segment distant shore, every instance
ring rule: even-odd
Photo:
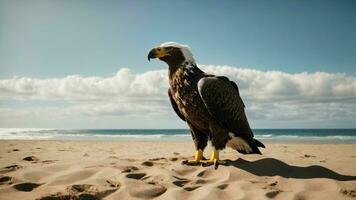
[[[230,149],[223,150],[220,158],[228,160],[228,166],[219,166],[216,171],[214,167],[190,166],[180,165],[183,160],[192,158],[194,151],[193,142],[116,142],[94,141],[42,140],[0,140],[0,200],[27,199],[101,199],[186,199],[300,199],[356,199],[356,144],[275,144],[267,143],[266,149],[262,149],[263,155],[242,155]],[[206,149],[205,156],[209,157],[210,150]]]
[[[42,129],[0,128],[0,140],[59,140],[90,141],[121,141],[125,142],[132,141],[136,142],[145,141],[155,142],[158,141],[165,142],[169,141],[173,142],[180,141],[191,141],[192,139],[189,130],[185,129]],[[264,142],[271,143],[310,143],[323,144],[321,143],[332,144],[336,143],[341,144],[356,144],[356,129],[254,129],[253,131],[256,138]]]

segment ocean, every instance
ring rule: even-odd
[[[189,130],[185,129],[39,129],[33,128],[29,129],[15,128],[0,128],[0,139],[3,140],[83,140],[106,141],[192,141]],[[356,129],[253,129],[255,137],[263,142],[268,142],[301,143],[347,143],[356,144]]]

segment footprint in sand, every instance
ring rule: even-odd
[[[123,173],[134,172],[132,171],[136,171],[139,169],[135,166],[125,166],[122,170],[121,172]]]
[[[172,183],[177,186],[180,187],[184,187],[188,182],[189,184],[190,180],[175,180],[177,181],[173,181]]]
[[[208,181],[201,179],[197,179],[195,182],[195,184],[204,184]]]
[[[213,168],[207,168],[209,169],[205,169],[197,173],[196,176],[201,178],[218,179],[222,178],[219,174],[215,173],[217,171]],[[225,174],[224,172],[224,176],[227,176],[231,173],[227,171]]]
[[[10,165],[5,167],[0,170],[0,173],[5,173],[17,170],[18,169],[22,168],[22,166],[18,165],[14,164],[16,165]]]
[[[274,198],[282,191],[277,190],[275,191],[271,191],[266,193],[265,196],[269,198]]]
[[[279,183],[276,181],[270,184],[268,185],[271,186],[275,186]]]
[[[29,156],[24,158],[21,160],[30,161],[39,161],[39,159],[37,157],[33,156]]]
[[[11,183],[12,177],[6,176],[0,176],[0,185],[7,184],[11,184],[12,182]]]
[[[55,163],[55,162],[59,160],[45,160],[43,161],[42,162],[42,163],[47,164]]]
[[[47,196],[37,199],[38,200],[70,200],[72,198],[71,195],[65,195],[61,193],[57,193],[59,194],[55,194],[53,195]]]
[[[140,165],[147,166],[153,166],[154,164],[154,163],[150,161],[146,161],[144,162]]]
[[[193,182],[190,180],[185,178],[181,178],[176,176],[172,176],[177,179],[179,179],[178,180],[171,182],[175,185],[182,188],[187,191],[192,191],[201,187],[201,183],[202,184],[206,183],[206,181],[201,179],[199,179]],[[196,185],[197,184],[199,185]]]
[[[199,177],[203,177],[206,172],[206,170],[204,170],[200,172],[196,175]]]
[[[351,190],[343,189],[340,190],[340,191],[342,194],[350,197],[354,197],[355,199],[356,195],[356,188],[352,190],[351,188]]]
[[[69,189],[74,192],[78,193],[90,190],[90,187],[91,189],[92,185],[87,184],[84,184],[80,185],[72,185]]]
[[[276,197],[278,194],[282,192],[282,190],[278,189],[278,181],[275,181],[275,182],[268,184],[269,185],[263,188],[264,189],[268,189],[273,190],[266,193],[265,192],[265,196],[268,198],[272,198],[271,199]]]
[[[276,182],[271,183],[261,189],[276,189],[277,187],[276,186],[278,185],[278,181],[274,181]]]
[[[130,173],[132,174],[127,174],[126,177],[132,179],[137,179],[137,180],[141,179],[145,176],[147,175],[144,173]]]
[[[41,184],[34,183],[28,182],[24,183],[17,184],[13,186],[16,190],[25,192],[29,192],[36,188],[40,186]]]
[[[177,157],[173,157],[168,160],[172,161],[177,161],[179,159]]]
[[[167,159],[163,157],[158,157],[160,158],[153,158],[148,160],[151,161],[156,161],[163,160],[167,160]]]
[[[202,186],[193,186],[189,187],[184,187],[183,189],[187,191],[194,191],[194,190],[199,188]]]
[[[303,155],[305,156],[301,156],[301,158],[315,158],[316,156],[311,155],[307,154]]]
[[[110,180],[106,180],[106,184],[107,183],[109,187],[114,188],[118,188],[120,185],[120,183],[115,181]]]
[[[102,199],[116,191],[118,188],[118,184],[114,187],[110,186],[110,188],[101,189],[101,190],[97,187],[93,185],[85,184],[81,184],[83,185],[73,185],[67,188],[67,192],[68,194],[63,193],[59,193],[43,197],[37,200],[69,200],[73,199],[78,200],[98,200]]]
[[[222,184],[216,187],[220,189],[222,190],[226,189],[229,185],[230,184]]]

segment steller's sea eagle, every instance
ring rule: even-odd
[[[188,123],[195,146],[196,151],[194,160],[188,160],[183,162],[183,164],[194,165],[199,164],[212,165],[225,164],[226,162],[219,159],[219,151],[223,149],[227,146],[232,148],[243,154],[261,154],[259,147],[265,147],[262,143],[254,138],[244,110],[245,106],[240,96],[237,85],[224,76],[217,76],[205,73],[197,67],[196,63],[188,46],[179,44],[174,42],[166,42],[150,50],[148,56],[148,60],[157,58],[165,62],[169,65],[169,86],[168,95],[173,108],[179,117]],[[207,145],[208,139],[211,143],[213,149],[209,160],[203,160],[203,151]]]

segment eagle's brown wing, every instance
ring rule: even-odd
[[[247,119],[245,112],[245,107],[243,102],[239,94],[238,89],[236,84],[230,81],[225,77],[206,77],[199,80],[198,87],[199,93],[207,109],[213,118],[236,136],[244,139],[251,147],[255,152],[253,153],[260,153],[257,146],[263,146],[263,144],[253,139],[253,134]]]

